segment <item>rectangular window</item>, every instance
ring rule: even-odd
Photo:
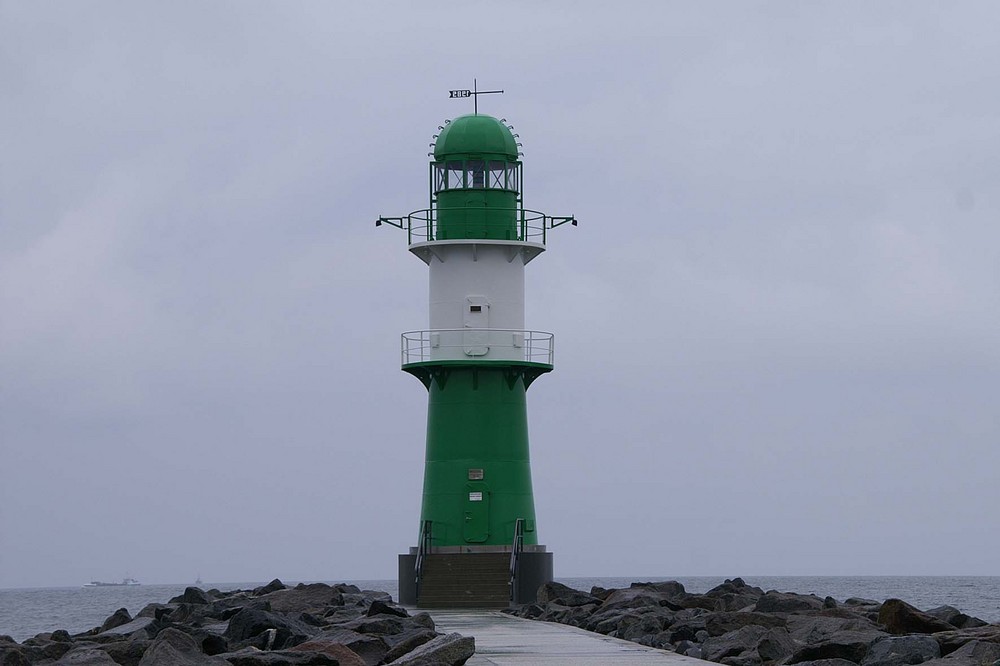
[[[450,161],[446,163],[446,189],[453,189],[464,187],[463,176],[463,165],[461,161]]]
[[[506,171],[507,178],[506,189],[514,191],[519,191],[518,172],[518,164],[508,163]]]
[[[445,168],[443,164],[434,164],[434,191],[440,191],[446,188],[445,173]]]
[[[485,162],[481,160],[469,160],[466,164],[466,187],[471,188],[486,188],[485,176]]]
[[[488,187],[492,189],[505,189],[505,163],[501,161],[490,161],[488,167],[489,171],[488,182]]]

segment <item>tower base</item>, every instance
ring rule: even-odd
[[[538,587],[553,580],[553,553],[545,551],[545,546],[528,547],[519,555],[517,575],[512,588],[509,575],[510,551],[500,548],[440,548],[424,555],[421,580],[418,586],[415,573],[417,549],[411,548],[410,553],[398,555],[399,603],[420,608],[500,608],[537,601]]]

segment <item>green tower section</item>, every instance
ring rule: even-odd
[[[444,127],[434,144],[434,162],[431,166],[432,190],[432,209],[437,210],[436,240],[474,239],[517,240],[521,238],[519,220],[521,181],[521,164],[518,158],[518,146],[510,129],[495,118],[483,115],[466,115],[455,119]]]

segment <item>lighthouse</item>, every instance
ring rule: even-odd
[[[429,207],[401,217],[380,217],[376,225],[389,224],[407,232],[408,250],[427,265],[429,276],[429,328],[406,332],[401,335],[401,369],[417,378],[428,392],[425,465],[417,545],[398,557],[400,602],[421,607],[499,607],[533,601],[539,585],[553,579],[553,556],[539,541],[540,528],[535,514],[529,451],[526,392],[538,377],[553,370],[554,335],[525,328],[525,267],[545,250],[550,231],[567,223],[577,224],[573,216],[552,216],[524,208],[522,153],[512,126],[504,120],[476,113],[445,121],[434,138],[429,169]]]

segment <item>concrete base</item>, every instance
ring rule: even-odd
[[[541,551],[530,552],[526,551],[520,554],[519,559],[518,575],[514,585],[513,604],[534,603],[537,599],[537,590],[542,584],[553,581],[553,553]],[[398,603],[409,606],[418,606],[418,593],[414,570],[417,556],[415,552],[398,555]]]

